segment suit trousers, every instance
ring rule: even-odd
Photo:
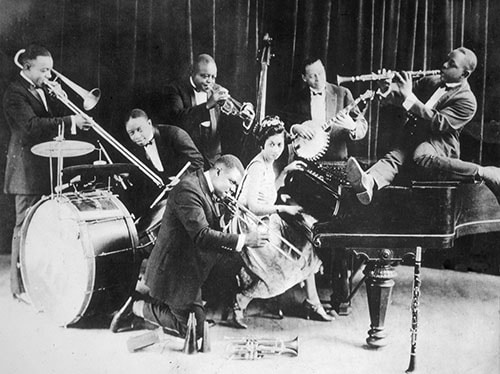
[[[202,337],[205,318],[206,318],[205,312],[201,298],[201,289],[197,298],[191,305],[173,307],[159,301],[155,300],[151,302],[149,301],[145,302],[143,309],[143,315],[145,320],[155,325],[162,327],[167,334],[183,338],[186,336],[187,328],[187,324],[190,312],[194,312],[196,321],[196,334],[197,338]]]
[[[433,180],[450,180],[473,181],[477,176],[479,166],[473,163],[464,161],[459,159],[446,156],[441,149],[436,149],[430,142],[422,142],[411,152],[413,164],[411,167],[415,168],[414,179]],[[410,154],[409,149],[399,148],[388,153],[370,168],[368,172],[374,179],[379,189],[391,184]]]
[[[16,220],[13,232],[12,240],[11,253],[10,281],[11,293],[14,294],[19,294],[25,291],[24,288],[21,276],[19,263],[20,243],[20,232],[29,209],[36,204],[36,202],[42,197],[39,195],[15,195],[15,204]]]

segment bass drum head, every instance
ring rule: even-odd
[[[132,223],[133,233],[124,221],[123,213],[118,209],[79,211],[79,202],[95,201],[98,206],[102,205],[97,198],[84,198],[73,204],[71,200],[63,195],[52,199],[42,200],[30,210],[22,228],[20,253],[21,271],[26,290],[36,309],[45,313],[60,326],[66,326],[76,322],[83,316],[90,304],[95,290],[101,291],[110,286],[100,281],[99,271],[109,273],[118,273],[121,269],[99,269],[97,256],[101,255],[105,258],[111,258],[115,250],[114,243],[119,242],[121,247],[129,247],[118,251],[124,253],[129,251],[132,263],[137,239],[137,234]],[[110,197],[106,197],[108,205],[113,205]],[[131,278],[129,282],[135,284],[135,280]],[[109,274],[104,274],[105,279],[109,278]],[[120,204],[119,209],[125,208]]]

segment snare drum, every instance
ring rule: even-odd
[[[47,314],[59,325],[64,326],[75,323],[85,316],[110,313],[118,308],[124,303],[136,284],[140,264],[136,251],[138,239],[136,228],[128,211],[118,198],[108,191],[97,190],[84,193],[71,193],[41,200],[30,210],[22,227],[20,255],[22,277],[27,291],[35,307]]]

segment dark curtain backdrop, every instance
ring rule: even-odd
[[[260,66],[256,60],[263,35],[268,32],[273,39],[272,50],[274,56],[269,67],[267,113],[273,113],[282,107],[295,86],[301,84],[300,67],[304,58],[314,55],[321,57],[326,65],[328,80],[335,83],[337,75],[346,76],[364,74],[383,68],[398,70],[438,69],[450,49],[463,45],[473,49],[478,57],[479,65],[469,81],[478,99],[478,113],[469,127],[470,143],[463,155],[484,164],[498,161],[498,148],[490,144],[500,141],[496,128],[500,117],[500,90],[497,83],[500,77],[499,18],[499,2],[491,0],[122,0],[0,0],[0,95],[18,70],[12,59],[17,50],[32,42],[43,43],[53,53],[55,69],[88,90],[99,85],[103,93],[100,104],[89,114],[119,140],[124,140],[123,117],[132,107],[140,106],[149,111],[156,123],[163,121],[155,115],[155,108],[162,104],[160,94],[166,81],[188,74],[193,57],[203,52],[213,55],[218,63],[218,82],[229,89],[234,98],[255,103]],[[369,134],[353,151],[356,155],[373,160],[388,148],[393,122],[374,103],[366,114],[371,124]],[[8,132],[5,121],[1,115],[0,181],[2,185]],[[356,97],[370,87],[369,83],[347,84]],[[4,230],[9,233],[13,214],[3,214]],[[12,212],[12,205],[8,197],[0,196],[6,212]],[[0,238],[3,246],[8,248],[7,234]],[[70,94],[75,103],[81,104],[80,99]]]

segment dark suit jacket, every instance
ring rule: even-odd
[[[183,128],[191,137],[197,147],[205,158],[207,168],[212,165],[216,158],[220,157],[221,151],[221,137],[220,114],[219,107],[216,105],[216,122],[214,128],[205,127],[200,125],[201,122],[210,121],[210,113],[205,104],[195,105],[195,92],[189,80],[183,80],[168,85],[165,89],[165,112],[164,117],[167,122]]]
[[[414,146],[424,141],[431,143],[443,156],[455,158],[460,158],[460,147],[459,136],[463,128],[473,117],[477,108],[476,98],[472,92],[467,81],[456,87],[448,90],[437,102],[434,109],[429,109],[424,105],[436,90],[440,82],[440,76],[424,77],[417,81],[413,90],[420,102],[417,102],[408,110],[418,118],[415,124],[415,129],[409,128],[407,129],[412,132],[412,142]]]
[[[50,185],[49,162],[47,158],[34,155],[31,151],[31,146],[47,141],[51,141],[58,133],[58,125],[63,121],[65,125],[65,131],[69,133],[71,125],[70,116],[56,117],[66,112],[60,103],[46,94],[49,111],[46,110],[42,102],[35,94],[26,80],[19,75],[9,86],[5,92],[3,100],[4,114],[10,129],[11,134],[8,149],[5,178],[4,193],[11,194],[50,194]]]
[[[198,300],[201,287],[215,264],[224,256],[237,245],[238,235],[221,233],[214,205],[205,176],[199,169],[196,173],[187,176],[170,192],[157,241],[149,258],[145,276],[146,283],[149,288],[151,296],[171,306],[182,307],[188,306]]]
[[[160,159],[164,169],[163,173],[157,170],[147,155],[145,149],[133,143],[131,148],[136,156],[147,166],[161,177],[165,184],[169,184],[169,177],[175,176],[183,167],[188,160],[192,163],[187,172],[192,172],[199,169],[203,170],[204,165],[204,161],[202,156],[187,133],[179,127],[167,125],[156,125],[154,132],[154,137]],[[153,182],[145,178],[142,174],[134,180],[134,184],[129,193],[125,194],[124,199],[130,202],[129,209],[137,216],[142,216],[150,205],[161,191],[157,187]]]
[[[289,126],[293,124],[298,124],[311,119],[310,101],[311,97],[310,88],[307,86],[293,95],[286,107],[284,115],[284,119]],[[328,150],[321,160],[332,161],[345,160],[348,156],[347,144],[352,141],[348,130],[334,125],[330,132],[330,142]],[[331,119],[341,110],[354,101],[351,92],[346,88],[327,83],[325,92],[326,96],[326,120]],[[357,125],[356,131],[357,135],[356,140],[363,138],[367,131],[367,123],[357,107],[350,113]]]

